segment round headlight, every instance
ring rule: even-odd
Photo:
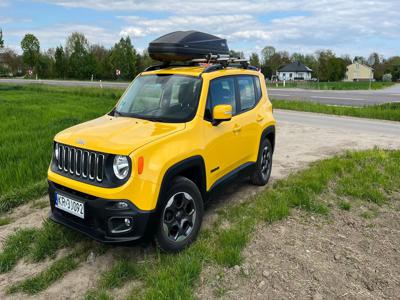
[[[114,159],[113,166],[113,170],[116,177],[121,180],[125,179],[128,176],[130,167],[129,166],[129,162],[127,157],[125,156],[116,155]]]
[[[54,155],[56,160],[59,160],[59,146],[57,142],[55,145],[54,151]]]

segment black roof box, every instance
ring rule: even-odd
[[[213,35],[197,31],[176,31],[160,37],[150,43],[147,51],[152,59],[165,62],[178,61],[185,61],[197,58],[203,58],[209,54],[229,54],[229,49],[227,45],[226,39],[222,39]]]

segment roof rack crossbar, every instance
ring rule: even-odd
[[[190,60],[187,64],[174,65],[169,62],[165,62],[161,64],[148,67],[143,71],[151,71],[158,70],[174,66],[182,66],[180,67],[189,66],[193,66],[199,64],[211,64],[213,65],[206,66],[202,73],[207,73],[223,69],[229,66],[233,67],[240,68],[257,71],[259,69],[250,65],[248,60],[243,58],[237,57],[232,57],[228,55],[224,54],[209,54],[202,58],[198,58]]]

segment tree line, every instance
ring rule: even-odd
[[[2,32],[0,28],[0,76],[21,76],[45,78],[70,79],[79,79],[83,80],[94,79],[111,80],[115,79],[132,80],[136,75],[147,67],[155,63],[149,56],[147,52],[138,53],[134,47],[129,37],[123,37],[112,47],[108,49],[98,44],[90,44],[84,34],[77,32],[72,33],[67,39],[65,44],[45,51],[41,50],[39,39],[32,34],[26,34],[21,41],[22,56],[9,48],[5,48]],[[271,78],[281,66],[296,61],[303,63],[313,70],[312,76],[321,81],[339,81],[344,78],[347,66],[355,61],[371,66],[374,70],[374,76],[376,80],[396,81],[400,80],[400,55],[386,58],[375,52],[367,58],[359,56],[352,59],[347,55],[338,57],[332,50],[321,50],[311,54],[294,53],[290,54],[286,51],[277,51],[273,46],[267,46],[262,49],[261,54],[255,53],[250,54],[250,64],[259,68],[267,78]],[[231,56],[244,57],[243,52],[231,51]]]
[[[259,67],[267,78],[271,78],[281,66],[292,62],[299,61],[312,69],[312,76],[321,81],[341,81],[345,76],[347,66],[356,61],[365,65],[372,67],[374,71],[374,79],[379,81],[383,80],[390,81],[398,81],[400,78],[400,56],[395,56],[386,58],[375,52],[371,53],[368,58],[357,56],[351,59],[349,55],[345,55],[338,57],[332,50],[319,50],[312,54],[294,53],[290,55],[287,51],[277,51],[273,46],[267,46],[261,50],[261,56],[256,53],[252,53],[250,57],[250,64]]]
[[[95,44],[90,44],[84,34],[77,32],[73,32],[67,39],[65,45],[60,45],[55,48],[51,48],[46,51],[41,51],[40,42],[38,38],[32,34],[26,34],[23,38],[21,42],[22,55],[19,55],[14,51],[10,49],[4,49],[4,43],[0,43],[3,48],[2,55],[2,61],[0,61],[0,74],[18,76],[36,77],[43,78],[74,79],[87,80],[92,78],[106,80],[116,79],[131,80],[148,66],[154,63],[146,52],[138,53],[132,44],[130,37],[123,37],[112,47],[108,49],[101,45]],[[3,41],[1,34],[0,41]]]

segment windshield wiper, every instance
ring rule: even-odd
[[[120,112],[115,109],[114,112],[113,116],[114,115],[116,117],[120,116],[124,116],[124,114]]]

